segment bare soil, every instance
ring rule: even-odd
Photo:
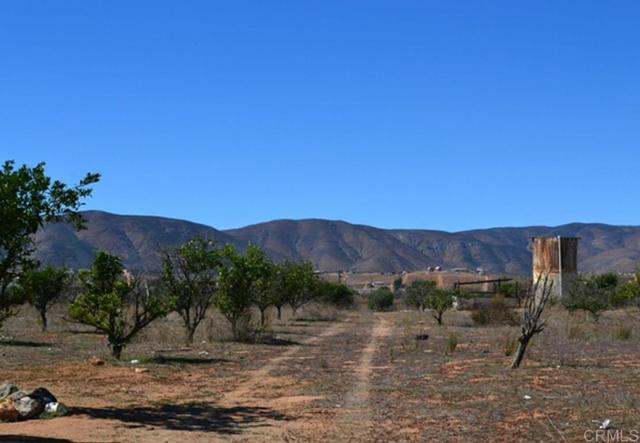
[[[520,370],[508,370],[511,357],[504,354],[509,340],[517,336],[517,326],[474,327],[467,312],[446,312],[443,326],[439,328],[427,313],[401,310],[376,314],[360,308],[322,317],[315,308],[302,313],[303,321],[290,318],[272,324],[272,339],[263,343],[242,344],[219,340],[227,333],[223,320],[215,316],[200,329],[195,346],[184,348],[179,320],[172,316],[155,325],[126,350],[123,362],[109,360],[104,338],[89,329],[65,322],[63,308],[54,313],[51,332],[37,333],[33,312],[25,308],[22,315],[11,320],[4,329],[5,338],[0,341],[0,382],[10,381],[24,388],[46,387],[71,409],[71,416],[53,419],[0,424],[0,442],[64,443],[251,442],[500,442],[585,441],[585,431],[597,429],[600,421],[610,418],[613,429],[628,433],[640,429],[640,313],[633,309],[606,313],[598,322],[552,309],[547,329],[536,339]],[[91,356],[106,358],[105,365],[95,366],[88,361]],[[452,352],[447,344],[453,335],[459,344]],[[627,340],[619,332],[624,327],[633,331]],[[416,341],[415,335],[429,333],[427,341]],[[146,368],[149,372],[136,372],[135,368]]]

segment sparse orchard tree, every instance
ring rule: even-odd
[[[430,309],[432,315],[439,325],[442,325],[443,314],[448,310],[452,308],[453,306],[455,295],[455,290],[436,288],[428,293],[425,299],[425,308]]]
[[[271,270],[271,264],[265,253],[257,245],[249,245],[243,254],[238,253],[232,245],[226,245],[223,249],[223,264],[220,270],[219,289],[216,299],[216,306],[229,322],[234,340],[240,340],[242,331],[238,328],[240,321],[247,321],[250,317],[250,308],[255,302],[257,294],[268,289]]]
[[[274,264],[271,285],[271,297],[273,305],[277,311],[277,319],[281,321],[282,315],[282,307],[288,303],[290,297],[288,295],[290,283],[290,279],[288,277],[290,270],[294,264],[294,263],[287,261]]]
[[[14,306],[22,301],[11,288],[15,281],[22,273],[36,265],[32,254],[35,250],[34,235],[46,222],[68,221],[78,228],[82,228],[82,219],[78,211],[82,204],[82,200],[90,196],[92,191],[89,186],[99,181],[99,174],[88,174],[75,186],[68,186],[59,180],[53,181],[45,174],[44,163],[39,163],[34,167],[22,166],[16,169],[14,161],[6,161],[0,169],[0,327],[5,319],[14,314]]]
[[[218,276],[221,264],[221,250],[216,248],[213,240],[202,237],[195,237],[174,250],[164,253],[162,275],[162,279],[174,301],[174,309],[182,319],[185,331],[185,343],[188,347],[193,343],[193,339],[198,326],[205,318],[208,310],[214,302],[216,291]]]
[[[416,280],[407,287],[405,291],[406,298],[405,301],[410,306],[421,310],[425,310],[426,300],[430,293],[436,289],[436,282],[429,280]]]
[[[39,313],[42,331],[47,331],[47,313],[54,304],[58,302],[71,282],[71,273],[65,268],[49,267],[34,269],[26,271],[18,280],[19,291],[22,295]]]
[[[287,281],[286,285],[287,289],[287,299],[295,317],[297,310],[315,298],[318,294],[319,279],[314,273],[312,264],[309,261],[299,263],[295,263],[288,269],[285,277]]]
[[[123,350],[137,334],[155,320],[165,315],[171,309],[171,299],[155,285],[150,285],[146,282],[138,280],[125,271],[119,258],[100,250],[96,255],[91,268],[80,273],[80,278],[83,289],[82,293],[74,300],[70,307],[70,314],[72,318],[81,323],[92,326],[106,335],[114,358],[120,359]]]
[[[545,321],[542,317],[546,304],[551,300],[553,283],[549,278],[540,276],[534,283],[530,284],[523,298],[524,306],[521,324],[521,333],[518,339],[518,346],[511,367],[513,369],[519,368],[525,355],[526,350],[529,343],[532,338],[543,331],[545,326]]]
[[[268,308],[272,306],[277,299],[275,295],[274,290],[277,285],[276,274],[276,269],[274,265],[265,254],[257,279],[254,283],[254,302],[260,312],[260,318],[261,326],[264,328],[266,324],[266,312]]]
[[[568,310],[572,312],[580,310],[591,314],[594,320],[598,321],[599,317],[602,312],[610,307],[610,301],[611,297],[614,292],[609,286],[601,287],[596,279],[592,278],[579,277],[575,280],[561,300],[561,304]]]

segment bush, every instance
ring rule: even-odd
[[[612,294],[611,299],[611,304],[616,307],[630,304],[637,300],[640,295],[640,284],[636,281],[628,281],[618,286]]]
[[[512,337],[508,337],[505,342],[504,347],[504,353],[507,357],[511,356],[515,353],[517,346],[518,343],[516,339]]]
[[[602,287],[602,282],[598,283],[597,278],[585,278],[581,277],[576,280],[569,289],[568,293],[561,299],[561,303],[568,311],[572,312],[578,310],[589,312],[597,322],[600,313],[610,307],[610,300],[613,289]]]
[[[354,302],[356,292],[352,289],[344,284],[324,281],[320,281],[317,300],[320,302],[342,308],[347,308],[352,306]]]
[[[626,340],[630,339],[632,334],[632,330],[630,328],[626,327],[621,327],[616,330],[615,334],[615,338],[616,338],[620,340]]]
[[[372,292],[368,295],[368,305],[369,309],[376,311],[382,311],[391,309],[393,305],[394,301],[394,296],[390,289],[386,287],[382,287]]]
[[[409,306],[420,310],[424,310],[426,304],[426,300],[430,293],[436,289],[436,282],[428,280],[416,280],[407,287],[405,291],[406,296],[405,303]]]
[[[481,304],[474,309],[471,314],[471,318],[476,325],[501,324],[515,324],[516,320],[512,309],[508,307],[502,295],[495,295],[488,304]]]
[[[458,340],[456,335],[454,334],[450,334],[447,343],[447,348],[449,352],[454,352],[457,347],[458,344]]]

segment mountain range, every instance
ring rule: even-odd
[[[230,243],[242,248],[249,243],[257,244],[266,250],[273,259],[310,260],[319,271],[350,270],[356,272],[392,272],[421,270],[431,266],[440,266],[444,269],[457,268],[475,269],[479,267],[492,274],[527,275],[531,268],[530,236],[579,236],[578,270],[585,272],[634,272],[640,263],[640,227],[576,223],[553,227],[538,226],[514,228],[496,228],[449,233],[444,231],[409,229],[384,229],[338,221],[316,219],[294,220],[277,220],[229,230],[218,230],[212,227],[187,221],[151,216],[116,215],[100,211],[83,211],[82,215],[87,222],[85,230],[75,231],[69,224],[57,223],[47,225],[36,234],[37,258],[46,264],[63,265],[76,269],[88,266],[96,250],[102,249],[121,257],[125,266],[133,270],[157,271],[161,266],[162,252],[197,235],[213,238],[220,244]]]

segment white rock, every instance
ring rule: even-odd
[[[529,400],[533,398],[529,395],[525,395],[522,397],[526,400]]]
[[[604,430],[605,430],[609,429],[611,421],[610,419],[605,419],[599,427],[599,429]]]
[[[46,404],[44,409],[43,416],[50,418],[63,416],[68,414],[68,410],[64,404],[57,402],[52,402]]]
[[[139,360],[138,359],[134,359],[129,362],[132,364],[138,364],[139,362]]]

